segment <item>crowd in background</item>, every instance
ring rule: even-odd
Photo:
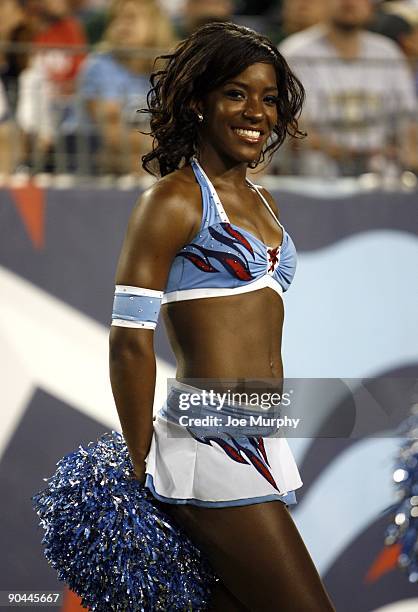
[[[77,173],[87,175],[122,175],[140,172],[140,158],[151,146],[146,120],[137,110],[145,105],[154,58],[159,53],[172,49],[176,43],[202,24],[212,20],[235,21],[267,34],[276,44],[305,86],[307,95],[301,122],[308,135],[303,141],[289,142],[277,153],[269,170],[277,174],[297,174],[332,177],[357,175],[367,172],[411,171],[418,174],[417,92],[418,88],[418,1],[409,0],[0,0],[0,173],[25,172]]]

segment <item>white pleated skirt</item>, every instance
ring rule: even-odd
[[[238,433],[221,436],[212,431],[206,436],[204,431],[181,425],[168,409],[175,394],[186,389],[199,393],[200,389],[176,381],[163,407],[156,416],[152,441],[146,460],[146,474],[145,485],[159,501],[174,504],[189,504],[208,507],[220,507],[246,505],[276,500],[280,500],[288,506],[297,503],[295,490],[303,485],[294,457],[285,437],[259,435],[259,431],[253,429],[245,435]]]

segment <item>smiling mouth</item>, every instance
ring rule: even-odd
[[[263,132],[259,130],[239,128],[232,128],[233,132],[239,136],[242,139],[248,142],[257,143],[261,141],[263,134]]]

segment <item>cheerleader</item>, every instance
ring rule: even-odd
[[[286,439],[269,428],[247,423],[251,415],[257,424],[257,406],[229,400],[226,393],[256,387],[255,380],[264,380],[263,392],[282,391],[283,372],[281,343],[284,314],[283,296],[292,282],[296,266],[295,244],[280,220],[277,205],[270,194],[247,178],[247,171],[271,157],[287,137],[303,137],[297,122],[304,98],[304,89],[274,45],[266,38],[245,27],[227,23],[210,23],[197,30],[171,53],[160,58],[161,65],[152,76],[148,102],[153,150],[142,158],[143,167],[160,179],[142,195],[132,212],[117,267],[110,339],[110,373],[112,388],[124,436],[136,476],[205,554],[220,579],[213,592],[210,610],[239,611],[325,612],[335,610],[287,507],[296,503],[296,491],[303,483]],[[156,376],[154,332],[160,313],[177,361],[176,378],[169,387],[166,401],[153,421],[153,405]],[[228,417],[240,425],[227,429]],[[204,401],[212,390],[212,402]]]

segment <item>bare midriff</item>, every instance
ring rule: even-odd
[[[250,380],[264,378],[283,378],[283,369],[281,355],[281,344],[284,313],[282,297],[270,288],[265,288],[255,291],[227,296],[188,300],[167,304],[162,307],[162,314],[166,327],[171,346],[177,361],[176,379],[180,380],[191,379],[237,379]]]

